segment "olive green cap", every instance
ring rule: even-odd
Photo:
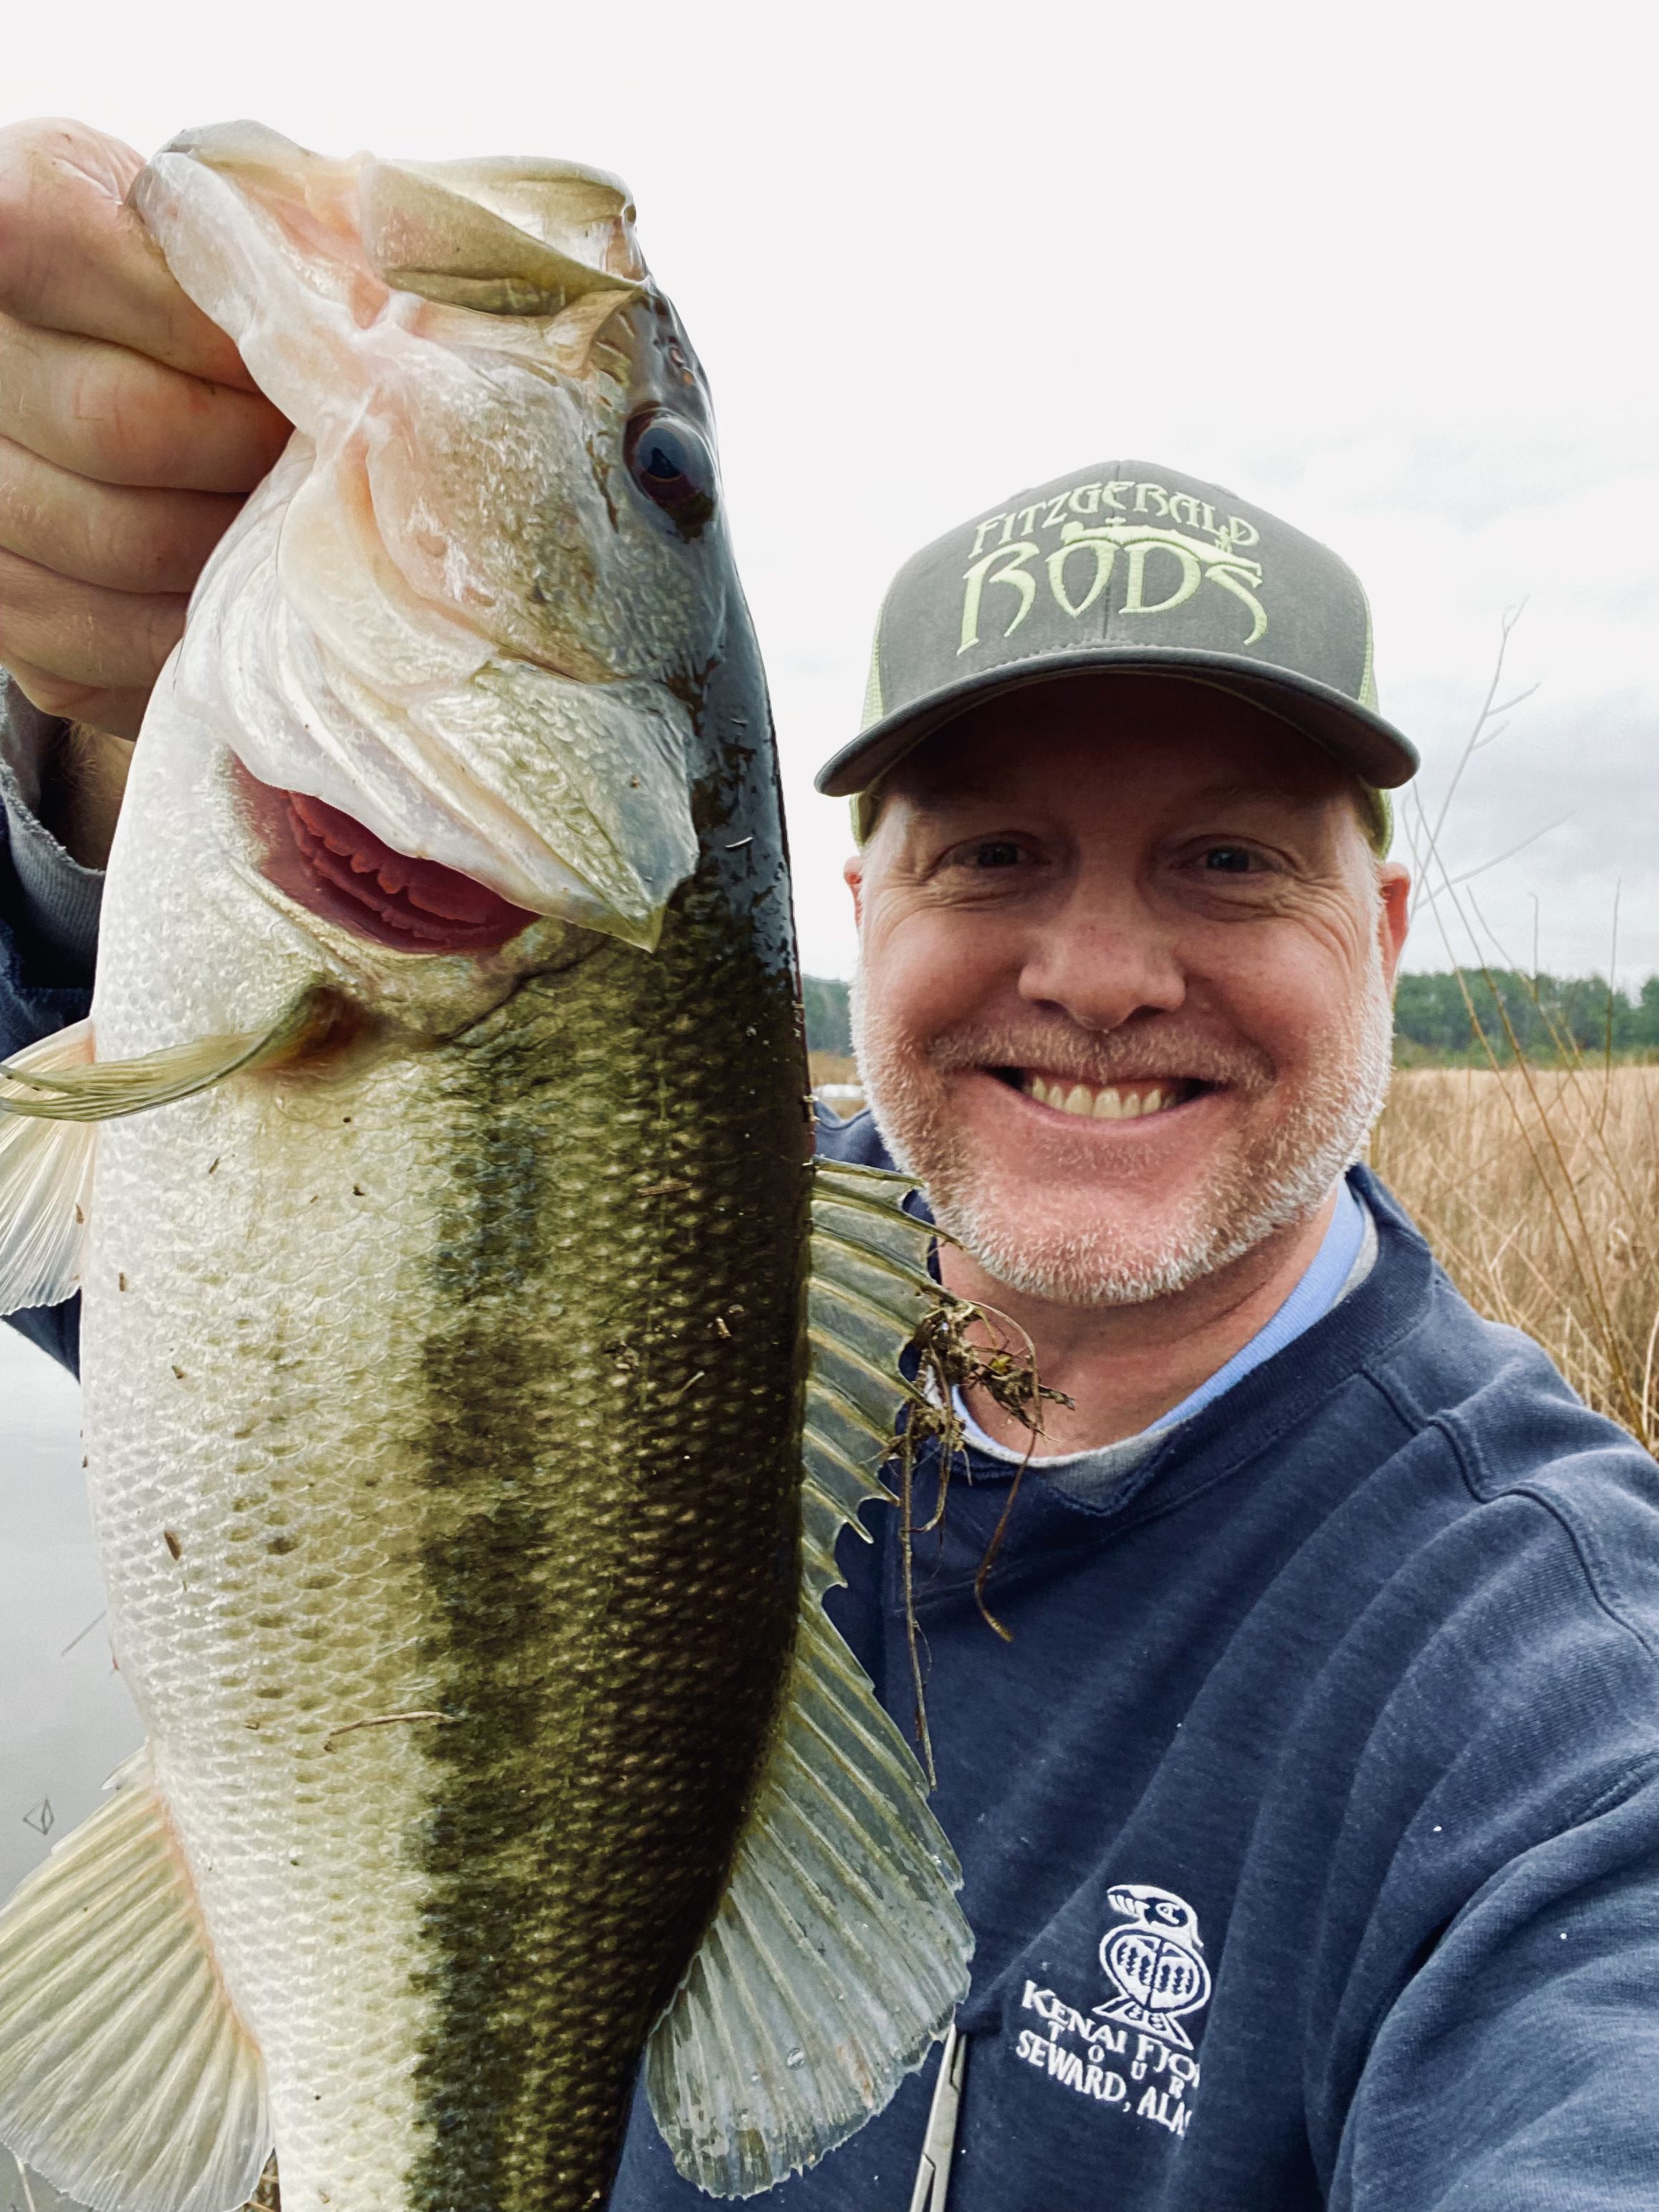
[[[1386,792],[1407,781],[1419,765],[1415,747],[1376,711],[1370,611],[1357,575],[1324,545],[1232,493],[1153,464],[1127,460],[1095,465],[1026,490],[923,547],[896,574],[878,617],[861,732],[818,772],[817,788],[832,797],[864,794],[918,743],[981,701],[1058,677],[1114,671],[1185,678],[1216,685],[1279,716],[1350,769],[1370,795],[1372,842],[1386,850],[1392,822]]]

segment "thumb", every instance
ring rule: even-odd
[[[121,345],[192,375],[250,391],[256,389],[232,341],[185,296],[126,197],[144,163],[141,155],[121,142],[74,121],[46,118],[0,129],[0,310],[22,322]]]

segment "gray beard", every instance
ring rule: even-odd
[[[1109,1227],[1040,1231],[1009,1214],[994,1182],[969,1155],[943,1111],[943,1073],[951,1066],[1028,1065],[1027,1054],[981,1037],[940,1038],[921,1065],[871,1005],[860,971],[851,989],[854,1043],[866,1097],[890,1157],[924,1187],[937,1223],[994,1279],[1024,1295],[1064,1305],[1102,1307],[1133,1304],[1174,1294],[1240,1259],[1266,1238],[1314,1214],[1362,1148],[1385,1100],[1391,1071],[1393,1016],[1379,944],[1374,937],[1360,998],[1346,1033],[1332,1040],[1265,1143],[1247,1158],[1218,1158],[1216,1171],[1182,1206],[1157,1241],[1134,1243]],[[1206,1075],[1261,1087],[1272,1075],[1247,1054],[1231,1061],[1211,1047],[1194,1062]],[[1102,1057],[1101,1080],[1110,1080],[1111,1037],[1092,1040]]]

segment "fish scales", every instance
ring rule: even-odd
[[[88,1429],[103,1439],[94,1490],[120,1655],[198,1869],[203,1906],[231,1990],[273,2067],[275,2118],[294,2202],[560,2208],[593,2204],[615,2157],[636,2055],[713,1909],[774,1702],[793,1613],[797,1484],[787,1446],[795,1412],[805,1177],[791,996],[695,912],[673,916],[654,960],[611,946],[550,981],[534,979],[450,1045],[305,1082],[265,1079],[288,1102],[273,1144],[267,1101],[222,1092],[106,1132],[105,1206],[88,1275]],[[134,1419],[133,1375],[154,1378],[165,1436]],[[398,2098],[386,2098],[388,2038],[407,2055]],[[258,1909],[265,1886],[282,1888],[283,1920]],[[407,2198],[380,2196],[408,2166]]]
[[[717,890],[681,893],[653,957],[609,943],[550,977],[534,976],[459,1037],[414,1054],[365,1050],[325,1079],[275,1073],[244,1096],[229,1088],[107,1129],[88,1287],[88,1428],[100,1442],[94,1488],[120,1656],[198,1869],[203,1908],[232,1994],[267,2057],[290,2203],[564,2209],[596,2203],[615,2159],[637,2052],[712,1911],[775,1698],[795,1604],[797,1369],[805,1186],[798,1034],[789,978],[738,933]],[[144,1419],[135,1374],[160,1394]],[[280,1885],[283,1919],[260,1907]]]
[[[949,2019],[970,1946],[913,1760],[816,1608],[899,1401],[896,1346],[931,1293],[908,1220],[850,1188],[837,1200],[859,1234],[835,1249],[852,1350],[811,1443],[807,1342],[836,1339],[810,1218],[810,1124],[778,778],[763,679],[720,525],[705,392],[682,329],[645,274],[617,181],[562,164],[327,164],[249,125],[178,142],[141,179],[137,199],[193,295],[224,320],[297,432],[209,566],[138,743],[106,890],[92,1033],[54,1046],[51,1079],[0,1078],[0,1298],[83,1291],[84,1433],[113,1647],[149,1739],[111,1801],[0,1911],[0,2136],[94,2212],[234,2212],[275,2142],[287,2212],[589,2212],[605,2198],[639,2064],[682,2170],[727,2195],[761,2189],[860,2125]],[[46,1162],[40,1130],[58,1133],[56,1288],[8,1245],[7,1178]],[[83,1220],[88,1117],[98,1126],[89,1226]]]
[[[520,992],[455,1077],[465,1103],[441,1268],[465,1286],[427,1345],[423,1478],[437,1496],[423,1556],[437,1615],[428,1646],[440,1698],[465,1717],[431,1741],[441,1784],[422,1838],[432,2020],[417,2084],[432,2135],[414,2175],[417,2204],[586,2205],[613,2160],[638,2049],[712,1911],[776,1692],[794,1612],[797,1481],[779,1443],[793,1421],[805,1184],[791,1018],[771,979],[709,960],[696,926],[668,931],[643,988],[636,955],[602,955],[573,993]],[[492,1208],[488,1194],[524,1147],[526,1120],[540,1140],[535,1216]],[[525,1419],[545,1431],[539,1451],[526,1455]],[[769,1099],[754,1068],[774,1071]]]

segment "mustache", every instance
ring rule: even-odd
[[[969,1024],[940,1033],[927,1045],[927,1060],[938,1072],[949,1073],[979,1067],[1033,1069],[1097,1089],[1116,1084],[1172,1077],[1249,1091],[1264,1091],[1274,1081],[1274,1066],[1266,1053],[1233,1040],[1220,1040],[1177,1017],[1130,1024],[1109,1032],[1094,1032],[1050,1021]]]

